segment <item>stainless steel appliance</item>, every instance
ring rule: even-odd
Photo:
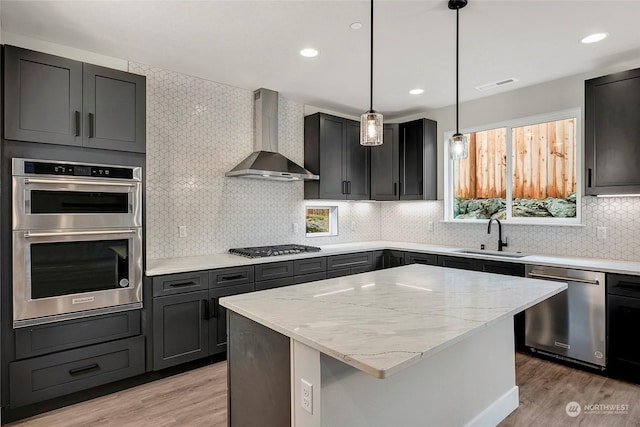
[[[14,158],[12,162],[12,209],[13,325],[19,327],[142,307],[142,171],[140,167],[117,166]]]
[[[229,249],[229,253],[250,258],[257,258],[262,257],[311,252],[317,252],[321,250],[319,247],[291,244],[284,245],[280,245],[256,247],[236,248]]]
[[[570,269],[527,265],[526,270],[527,277],[568,283],[568,289],[530,308],[525,311],[525,346],[541,353],[603,369],[606,365],[606,317],[605,308],[606,294],[604,273]]]

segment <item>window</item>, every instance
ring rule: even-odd
[[[467,222],[496,218],[512,223],[573,225],[580,224],[581,174],[579,127],[580,109],[567,111],[522,119],[480,130],[465,132],[469,142],[469,155],[467,159],[454,161],[449,159],[448,144],[445,144],[445,220]],[[447,142],[449,135],[444,135]]]
[[[306,231],[306,237],[334,236],[338,234],[337,229],[337,206],[306,206],[306,213],[305,221]]]

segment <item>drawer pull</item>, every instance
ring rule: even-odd
[[[80,374],[99,369],[100,367],[98,363],[95,363],[81,367],[75,368],[68,371],[70,375],[75,375]]]
[[[171,283],[168,286],[176,288],[189,286],[193,285],[197,285],[198,284],[193,281],[188,281],[190,282]]]
[[[218,299],[216,298],[211,298],[212,314],[211,318],[218,318],[219,316],[219,308]]]
[[[241,279],[245,277],[243,274],[234,274],[236,275],[225,276],[221,277],[220,281],[234,280]]]
[[[204,299],[201,301],[202,305],[202,316],[203,320],[208,320],[210,317],[210,310],[209,301],[205,299]]]

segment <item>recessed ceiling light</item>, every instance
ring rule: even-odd
[[[318,55],[319,53],[316,49],[310,48],[305,48],[300,51],[300,55],[304,56],[305,57],[314,57]]]
[[[423,93],[425,91],[422,89],[417,88],[409,91],[410,94],[413,95],[418,95]]]
[[[608,36],[608,33],[594,33],[581,39],[581,43],[586,44],[595,43],[600,41],[604,39]]]
[[[359,22],[355,22],[350,25],[350,28],[354,30],[358,30],[362,28],[363,24]]]

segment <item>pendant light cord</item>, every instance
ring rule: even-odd
[[[456,10],[456,134],[459,134],[459,12],[460,8],[458,7]]]
[[[371,11],[370,15],[371,20],[370,47],[370,111],[373,111],[373,45],[374,41],[373,36],[374,32],[373,28],[374,22],[374,11],[373,0],[371,0]]]

